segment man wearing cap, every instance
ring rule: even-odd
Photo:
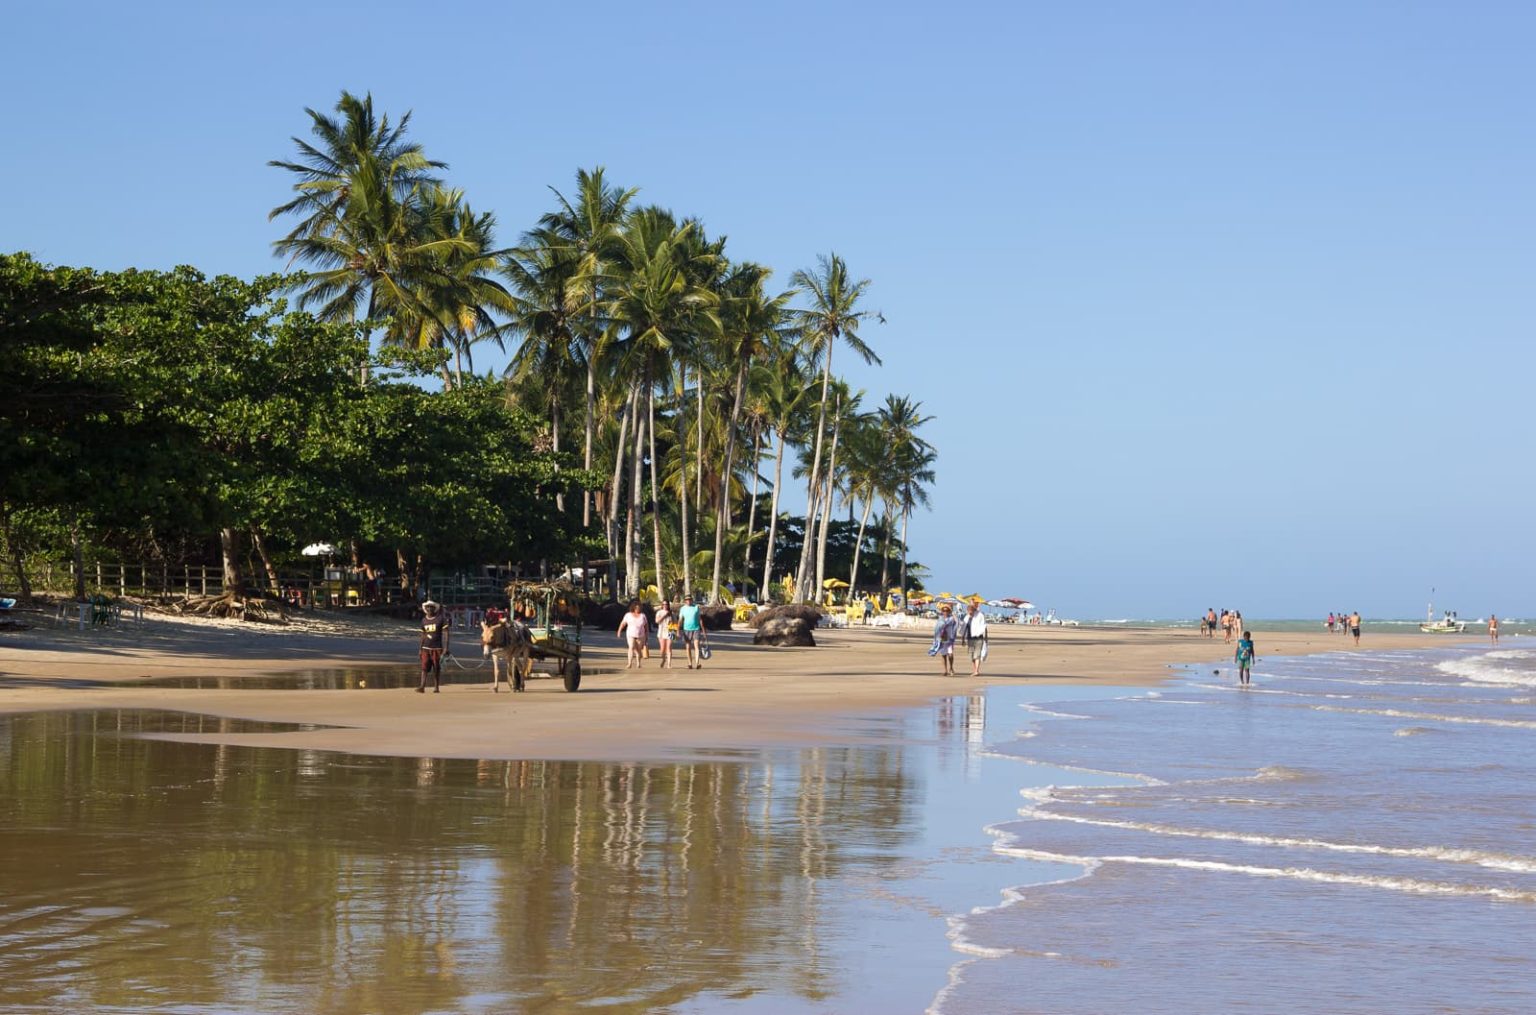
[[[702,668],[702,661],[699,657],[700,641],[702,634],[702,626],[699,608],[696,604],[692,595],[685,595],[684,604],[679,610],[678,617],[680,629],[687,655],[689,669]]]
[[[442,657],[449,648],[449,630],[451,626],[451,619],[437,602],[429,600],[422,604],[424,615],[421,625],[420,649],[421,675],[417,693],[425,693],[428,671],[432,673],[435,693],[440,693]]]

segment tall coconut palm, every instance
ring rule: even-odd
[[[748,263],[737,266],[721,287],[723,294],[719,311],[721,344],[725,359],[734,369],[732,400],[725,430],[725,462],[720,479],[710,600],[718,602],[722,566],[724,559],[723,544],[725,532],[730,528],[730,484],[733,479],[737,429],[741,415],[749,371],[753,364],[782,341],[787,328],[786,306],[793,292],[770,296],[764,287],[771,271],[761,266]]]
[[[785,452],[794,441],[793,435],[800,426],[812,390],[809,377],[797,347],[782,348],[761,374],[763,381],[760,391],[769,428],[777,441],[761,594],[766,597],[771,586]],[[809,522],[807,522],[807,540],[809,536]]]
[[[605,279],[619,251],[619,236],[630,203],[638,192],[635,188],[623,189],[608,184],[604,167],[578,171],[575,197],[571,201],[553,187],[558,207],[540,218],[540,240],[560,247],[572,266],[566,285],[565,302],[574,322],[573,335],[581,345],[586,371],[586,393],[583,459],[584,469],[592,469],[597,379],[602,330],[600,309]],[[591,495],[583,493],[583,525],[591,525]]]
[[[466,357],[472,366],[472,344],[487,338],[502,347],[502,330],[494,314],[509,314],[513,308],[509,292],[495,277],[507,252],[493,249],[494,215],[488,212],[476,214],[465,201],[461,191],[432,187],[420,197],[418,234],[446,242],[432,258],[420,266],[414,292],[417,306],[396,315],[384,335],[384,344],[421,349],[452,349],[454,366],[450,373],[446,358],[440,368],[446,390],[461,384]]]
[[[295,214],[301,219],[287,235],[274,243],[275,254],[319,270],[297,281],[300,308],[317,307],[321,316],[334,320],[354,320],[364,304],[363,320],[415,305],[410,293],[416,271],[442,251],[440,243],[418,235],[417,195],[441,183],[434,171],[447,168],[446,163],[426,158],[420,144],[406,139],[410,112],[392,127],[387,116],[376,115],[370,93],[360,98],[343,91],[333,118],[308,107],[314,144],[294,136],[297,161],[271,160],[269,165],[297,174],[294,198],[270,211],[269,219]]]
[[[863,501],[848,581],[850,589],[857,588],[860,558],[869,519],[876,501],[886,490],[888,446],[878,422],[878,414],[864,413],[852,421],[845,439],[846,449],[844,456],[851,502]]]
[[[851,390],[847,382],[839,378],[833,381],[831,390],[833,410],[830,415],[831,435],[830,448],[827,460],[824,491],[820,497],[823,504],[816,536],[815,589],[825,588],[825,559],[831,519],[836,497],[847,474],[846,464],[838,461],[838,453],[841,437],[848,423],[857,419],[864,392]]]
[[[868,363],[880,363],[879,357],[858,336],[859,326],[871,315],[857,306],[870,285],[869,279],[853,281],[844,262],[836,253],[818,259],[818,267],[815,271],[799,270],[792,277],[792,283],[809,300],[809,306],[791,313],[809,356],[822,355],[821,388],[808,488],[807,523],[808,535],[820,505],[817,498],[821,483],[822,447],[825,430],[828,388],[831,382],[833,350],[840,339]],[[803,547],[796,578],[797,598],[809,599],[809,570],[811,558],[811,543],[808,537]]]
[[[687,268],[687,240],[694,224],[677,225],[670,214],[659,208],[643,208],[631,214],[620,237],[619,266],[606,301],[606,316],[619,339],[624,370],[635,392],[637,413],[643,400],[645,418],[636,417],[635,471],[632,478],[630,519],[635,523],[640,515],[640,467],[645,446],[641,433],[650,433],[651,488],[658,490],[654,441],[654,391],[673,354],[685,352],[701,329],[719,327],[715,294],[691,281]],[[663,573],[659,521],[654,510],[656,573]],[[637,561],[631,561],[631,586],[638,571]]]
[[[885,405],[878,410],[879,421],[891,448],[891,460],[902,523],[900,585],[905,596],[907,577],[907,528],[911,513],[917,506],[925,506],[929,500],[925,484],[933,482],[936,454],[932,446],[917,434],[918,429],[936,417],[921,415],[921,404],[906,396],[887,395]]]
[[[583,370],[580,347],[575,338],[575,325],[565,296],[577,261],[566,248],[542,241],[513,252],[502,262],[502,271],[511,288],[508,329],[522,338],[507,368],[508,379],[520,384],[536,383],[550,414],[553,452],[561,451],[565,400],[577,373]],[[564,511],[563,492],[556,495],[557,509]]]

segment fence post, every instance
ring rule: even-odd
[[[205,597],[208,595],[207,588],[207,584],[208,578],[206,565],[200,566],[201,595]]]

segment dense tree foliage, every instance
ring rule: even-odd
[[[410,588],[428,567],[606,558],[615,594],[650,586],[720,598],[726,582],[812,599],[842,580],[871,591],[907,585],[906,525],[935,477],[936,450],[921,437],[921,403],[891,394],[878,410],[832,371],[838,345],[875,364],[867,281],[830,253],[778,291],[767,268],[727,256],[725,240],[587,169],[511,249],[496,247],[494,216],[477,212],[441,178],[447,167],[408,137],[409,113],[394,124],[365,97],[343,93],[332,115],[309,110],[310,140],[295,138],[293,159],[273,161],[293,186],[270,216],[290,221],[274,251],[308,273],[255,279],[205,278],[193,270],[114,273],[40,265],[22,253],[0,260],[0,335],[9,366],[0,383],[0,516],[17,581],[26,584],[22,557],[99,549],[137,558],[221,552],[227,583],[246,583],[245,564],[259,558],[266,581],[308,541],[347,543],[355,556],[389,555]],[[472,351],[482,341],[512,351],[504,377],[476,376]],[[781,502],[787,457],[791,476],[805,480],[806,516],[786,517]]]

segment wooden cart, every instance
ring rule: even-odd
[[[514,685],[520,689],[523,680],[534,675],[541,663],[546,666],[545,675],[561,677],[567,692],[576,692],[580,686],[582,673],[580,657],[581,653],[582,613],[585,597],[580,590],[566,583],[514,582],[506,587],[511,615],[528,627],[531,638],[527,662],[514,665]]]

